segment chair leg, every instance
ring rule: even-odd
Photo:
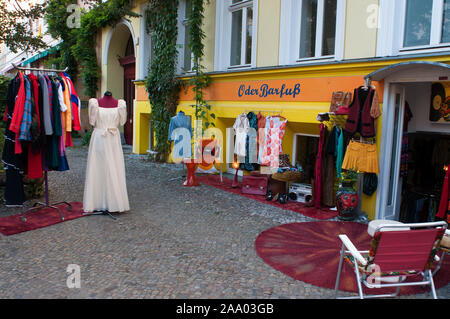
[[[338,270],[335,287],[335,291],[334,296],[336,300],[339,288],[340,279],[342,268],[344,257],[345,251],[345,247],[343,244],[340,253],[340,258]]]
[[[434,299],[438,299],[437,294],[435,288],[433,277],[433,275],[430,269],[428,269],[427,272],[427,276],[430,282],[431,294],[433,298]]]
[[[433,277],[441,267],[442,264],[445,256],[446,254],[446,252],[443,252],[439,262],[432,274],[433,274]]]
[[[358,266],[356,259],[354,261],[354,269],[356,277],[358,289],[360,299],[364,299],[364,296],[361,283],[361,279],[359,271]]]

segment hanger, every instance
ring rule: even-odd
[[[272,115],[272,117],[278,117],[282,119],[286,120],[286,118],[280,115]]]
[[[371,80],[368,76],[367,78],[366,76],[365,81],[363,88],[364,90],[368,90],[371,85]]]

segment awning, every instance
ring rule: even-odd
[[[369,74],[365,76],[365,80],[366,79],[374,81],[378,81],[382,80],[391,75],[398,72],[418,66],[426,66],[438,70],[443,70],[450,71],[450,65],[443,63],[436,62],[420,61],[412,61],[410,62],[404,62],[391,65],[380,69]]]
[[[33,56],[21,62],[21,66],[24,66],[40,59],[59,50],[59,45],[60,44],[56,45],[55,46],[36,54]]]

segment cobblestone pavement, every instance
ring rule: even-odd
[[[179,165],[149,163],[130,153],[129,148],[125,148],[128,192],[132,211],[120,215],[114,220],[106,216],[89,216],[40,229],[7,237],[0,235],[0,298],[226,298],[296,298],[333,299],[333,290],[316,287],[293,279],[270,267],[257,256],[254,247],[255,238],[264,230],[284,223],[313,221],[306,217],[204,185],[196,188],[184,188],[181,179],[170,181],[184,173]],[[82,201],[87,151],[86,147],[76,147],[68,150],[69,172],[49,172],[50,201]],[[79,264],[81,272],[81,289],[69,289],[66,284],[68,274],[66,270],[69,264]],[[14,214],[24,210],[1,207],[0,216]],[[439,297],[448,299],[450,295],[450,284],[438,291]],[[418,295],[401,298],[428,298],[428,295]],[[27,206],[36,201],[28,201]]]

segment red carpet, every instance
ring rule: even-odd
[[[46,207],[41,207],[43,208],[36,209],[26,214],[26,222],[21,219],[22,214],[14,215],[0,218],[0,233],[6,236],[41,228],[63,222],[58,211],[54,209]],[[70,210],[66,204],[56,205],[62,212],[64,216],[64,221],[72,220],[78,218],[83,217],[82,213],[83,211],[81,202],[72,202]]]
[[[338,234],[346,234],[355,245],[358,250],[368,250],[370,245],[370,237],[367,232],[367,225],[351,222],[320,221],[318,222],[290,223],[269,229],[261,233],[255,241],[255,248],[258,255],[269,265],[275,269],[297,280],[317,286],[334,290],[338,267],[341,242],[338,238]],[[344,261],[339,290],[357,293],[356,279],[353,270],[348,263]],[[436,288],[442,287],[450,283],[450,259],[447,255],[440,269],[433,278]],[[404,295],[428,292],[430,288],[423,288],[419,286],[401,287],[400,294]],[[366,294],[393,293],[396,288],[374,289],[363,288]]]
[[[338,215],[337,211],[333,211],[329,209],[325,208],[321,209],[317,209],[313,207],[307,207],[303,204],[297,202],[289,201],[285,204],[280,204],[277,200],[277,202],[266,201],[264,196],[242,194],[240,188],[231,188],[232,180],[224,177],[223,179],[223,183],[220,182],[220,176],[216,175],[205,175],[201,176],[197,176],[198,182],[208,185],[239,195],[268,204],[278,207],[282,209],[292,211],[314,219],[325,220],[333,218]]]

